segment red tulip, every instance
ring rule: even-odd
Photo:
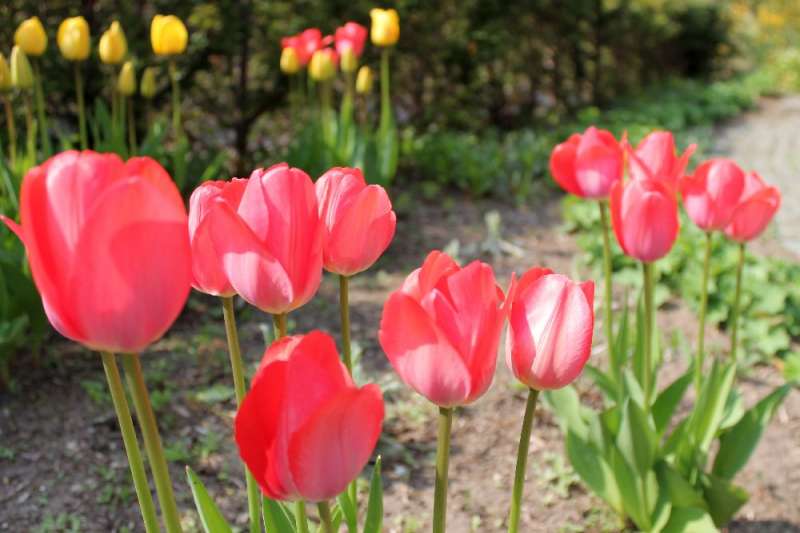
[[[264,169],[257,169],[250,176],[238,207],[220,198],[215,200],[217,205],[206,214],[214,247],[222,257],[224,273],[234,290],[245,300],[266,312],[276,314],[289,312],[308,302],[316,292],[321,281],[324,226],[320,223],[314,185],[306,173],[283,163]]]
[[[696,149],[696,144],[690,145],[681,156],[677,156],[676,148],[673,133],[666,131],[656,131],[646,136],[639,144],[635,150],[631,149],[630,145],[626,145],[629,161],[629,174],[632,179],[650,179],[662,181],[670,185],[673,190],[677,190],[680,181],[683,177],[689,159]]]
[[[744,172],[731,160],[723,159],[713,159],[703,163],[696,168],[694,175],[685,177],[681,181],[681,189],[684,206],[688,215],[696,225],[704,231],[723,230],[729,222],[735,208],[743,190],[745,178]]]
[[[395,233],[396,217],[385,189],[377,185],[366,185],[361,169],[343,168],[333,168],[320,177],[315,185],[320,217],[325,227],[324,267],[330,271],[347,277],[369,268],[387,248]]]
[[[767,226],[780,206],[781,202],[781,194],[776,187],[766,185],[757,173],[751,172],[745,176],[744,188],[728,225],[725,229],[725,234],[730,238],[738,242],[747,242],[759,236]]]
[[[265,494],[272,499],[322,501],[331,499],[344,490],[349,482],[356,478],[370,457],[378,440],[384,415],[383,399],[378,385],[370,384],[360,388],[355,385],[339,358],[333,338],[316,330],[304,336],[286,337],[274,343],[266,350],[250,389],[237,413],[235,421],[235,438],[242,458]]]
[[[338,28],[335,33],[335,46],[339,55],[342,55],[345,49],[351,49],[357,58],[362,55],[368,32],[367,28],[355,22],[347,22],[345,25]]]
[[[489,265],[476,261],[463,268],[459,267],[448,255],[434,250],[428,256],[423,265],[408,276],[400,289],[392,293],[384,306],[379,335],[381,345],[392,365],[405,383],[437,405],[447,407],[471,403],[487,391],[492,381],[496,365],[498,344],[505,314],[503,293],[496,284],[493,272]]]
[[[666,182],[650,179],[638,179],[618,182],[613,186],[610,196],[610,208],[613,227],[619,244],[626,254],[643,262],[655,261],[668,253],[676,240],[680,227],[677,202],[673,191]]]
[[[221,201],[227,203],[234,211],[238,208],[248,180],[235,178],[230,181],[207,181],[200,185],[192,194],[190,199],[189,220],[189,235],[192,253],[192,268],[193,280],[192,285],[195,289],[208,294],[222,296],[232,296],[235,292],[223,270],[222,258],[214,246],[211,235],[210,224],[210,218],[205,216]]]
[[[25,243],[34,280],[41,294],[45,311],[53,327],[65,336],[93,349],[117,352],[139,352],[164,334],[183,308],[190,288],[191,266],[186,211],[181,197],[171,178],[159,164],[147,157],[132,158],[126,164],[115,154],[100,154],[90,151],[67,151],[54,156],[28,172],[23,180],[20,205],[21,227],[4,216],[4,221]]]
[[[306,65],[316,51],[331,43],[334,40],[332,36],[323,37],[321,31],[316,28],[311,28],[293,36],[283,38],[281,44],[283,48],[291,47],[294,48],[302,65]]]
[[[550,163],[551,172],[556,182],[566,191],[578,196],[588,198],[604,198],[608,196],[611,186],[623,176],[623,152],[620,145],[610,132],[591,127],[582,134],[573,134],[567,141],[556,146],[551,154]]]
[[[557,389],[566,386],[577,378],[590,356],[594,323],[594,285],[592,281],[577,283],[564,276],[552,273],[549,269],[533,268],[524,274],[518,283],[512,278],[512,287],[509,292],[509,330],[507,336],[506,362],[510,370],[522,383],[536,390]]]

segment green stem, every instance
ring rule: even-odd
[[[738,339],[738,326],[740,314],[740,305],[741,293],[742,277],[745,261],[745,243],[739,243],[739,253],[737,269],[735,295],[732,312],[731,349],[731,359],[735,362],[737,361]]]
[[[390,90],[390,75],[389,70],[390,48],[383,48],[381,58],[381,112],[379,128],[381,132],[385,133],[392,125]]]
[[[28,160],[34,164],[36,160],[35,131],[35,123],[33,117],[33,106],[30,95],[27,91],[23,91],[24,110],[26,125],[26,147]]]
[[[112,138],[116,140],[118,127],[120,122],[119,115],[119,94],[116,88],[118,78],[115,74],[116,70],[112,65],[110,72],[110,92],[111,114],[111,118]]]
[[[237,408],[242,404],[246,391],[246,384],[244,374],[244,368],[236,323],[234,307],[234,297],[221,297],[223,308],[223,313],[228,347],[236,397]],[[248,509],[250,520],[250,533],[257,533],[261,530],[259,521],[260,513],[260,500],[257,485],[252,475],[245,465],[245,471],[248,502]]]
[[[85,109],[84,98],[83,81],[80,67],[81,63],[76,61],[74,64],[74,69],[75,85],[78,109],[79,121],[79,130],[81,149],[86,150],[88,147],[88,141]]]
[[[453,414],[453,408],[449,408],[439,407],[437,447],[436,472],[434,498],[433,525],[432,533],[444,533],[446,525],[447,492],[451,430]]]
[[[340,274],[339,279],[339,297],[341,324],[343,351],[343,362],[352,377],[352,359],[351,336],[349,305],[349,277]],[[348,486],[347,490],[351,500],[356,508],[358,508],[357,497],[357,480],[353,480]]]
[[[303,500],[298,500],[295,504],[295,515],[296,533],[309,533],[305,503]]]
[[[130,154],[135,156],[138,149],[137,144],[135,117],[133,105],[133,98],[132,96],[128,98],[127,112],[128,116],[128,133],[130,150]]]
[[[114,355],[108,352],[101,353],[104,368],[128,460],[146,532],[155,533],[159,531],[158,520],[138,442],[120,375]]]
[[[712,249],[712,232],[706,232],[705,251],[703,267],[703,273],[701,289],[698,332],[698,343],[696,359],[695,358],[694,379],[695,393],[699,398],[702,378],[702,372],[705,354],[704,347],[705,329],[708,295],[708,282],[710,270],[710,260]]]
[[[331,511],[328,502],[323,501],[317,503],[321,526],[321,533],[334,533]]]
[[[645,408],[646,413],[650,412],[653,385],[652,366],[652,353],[653,337],[654,315],[653,290],[653,267],[652,263],[643,262],[644,300],[644,367],[643,371],[644,375],[644,382],[643,386],[644,390]]]
[[[532,425],[535,409],[539,391],[531,388],[529,391],[523,421],[518,449],[513,490],[512,495],[512,500],[509,517],[509,533],[517,533],[518,529],[525,478],[527,457],[529,448]]]
[[[42,78],[40,72],[38,59],[34,59],[33,63],[33,67],[35,79],[35,98],[37,113],[38,128],[40,133],[42,149],[46,158],[52,156],[52,148],[47,125],[47,119],[45,110]]]
[[[144,440],[145,446],[155,482],[157,494],[165,524],[168,533],[177,533],[182,532],[180,518],[175,500],[167,463],[163,450],[162,443],[144,379],[140,360],[138,354],[124,354],[123,360],[129,391],[133,399],[137,416]]]
[[[287,313],[282,313],[273,315],[273,321],[276,334],[276,340],[285,337],[287,334]]]
[[[17,136],[13,110],[10,97],[6,96],[3,97],[9,140],[9,159],[12,169],[15,168],[17,148]]]
[[[608,345],[609,361],[611,372],[618,384],[621,383],[622,378],[621,374],[622,370],[615,348],[613,334],[612,291],[612,261],[610,237],[610,228],[607,211],[607,206],[605,201],[599,201],[598,204],[601,216],[603,243],[604,287],[604,325],[605,333]]]
[[[332,97],[331,93],[332,89],[330,81],[321,81],[319,84],[320,108],[320,114],[321,128],[323,139],[327,147],[332,148],[335,144],[332,133],[331,125],[332,119],[331,101]]]
[[[169,65],[169,70],[172,87],[172,125],[174,134],[176,139],[179,139],[183,137],[182,125],[181,118],[180,89],[177,68],[177,66],[174,60],[170,60]]]

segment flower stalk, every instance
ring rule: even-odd
[[[512,501],[509,516],[509,533],[518,533],[522,497],[524,488],[527,458],[529,448],[532,425],[535,408],[539,393],[537,389],[529,388],[528,396],[523,421],[518,448],[514,482],[512,494]]]
[[[75,83],[76,96],[78,108],[79,122],[79,132],[81,149],[85,151],[88,147],[88,142],[86,118],[84,99],[83,79],[80,67],[81,63],[77,61],[73,62]]]
[[[649,414],[651,405],[653,384],[653,357],[652,350],[653,346],[654,322],[654,309],[653,264],[649,262],[643,262],[644,304],[644,367],[643,371],[644,379],[643,387],[644,391],[645,412]]]
[[[439,407],[437,449],[435,487],[434,492],[433,533],[444,533],[446,530],[446,517],[447,495],[449,462],[451,429],[453,416],[453,408]]]
[[[7,128],[9,140],[9,161],[12,168],[15,168],[17,148],[17,135],[12,104],[9,96],[5,95],[3,99],[5,111]]]
[[[32,63],[34,73],[35,87],[35,99],[38,127],[40,133],[41,145],[45,157],[50,157],[52,154],[52,148],[50,138],[48,132],[46,112],[45,111],[43,85],[39,67],[39,62],[35,57]]]
[[[737,266],[736,283],[735,293],[732,311],[731,342],[731,346],[730,350],[731,358],[735,363],[737,361],[738,339],[738,326],[740,314],[740,307],[742,278],[745,260],[745,243],[739,243],[739,253]]]
[[[613,334],[613,324],[612,301],[613,294],[612,285],[612,261],[610,237],[610,227],[607,210],[607,206],[605,201],[599,201],[598,206],[600,211],[602,227],[603,247],[604,283],[604,326],[605,334],[608,346],[609,362],[611,368],[611,372],[618,384],[621,382],[621,373],[622,369],[615,350]]]
[[[694,372],[694,379],[695,393],[699,398],[702,378],[702,370],[705,356],[704,345],[706,316],[707,312],[708,290],[708,282],[710,270],[710,260],[712,249],[712,232],[706,232],[704,261],[700,300],[698,335],[698,344]]]

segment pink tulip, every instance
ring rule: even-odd
[[[743,190],[745,178],[744,173],[733,161],[725,159],[713,159],[703,163],[696,168],[694,175],[685,177],[681,181],[681,189],[684,206],[688,215],[697,226],[705,231],[723,230],[729,222],[735,208]]]
[[[363,52],[365,42],[368,35],[367,28],[355,22],[347,22],[345,25],[338,28],[335,33],[335,46],[337,51],[340,56],[343,54],[344,50],[350,48],[356,57],[360,57]]]
[[[594,323],[594,283],[590,281],[582,283],[575,282],[564,276],[552,273],[549,269],[533,268],[524,274],[518,283],[513,279],[509,295],[510,304],[506,356],[507,365],[517,379],[529,387],[537,390],[556,389],[566,386],[577,378],[590,356]]]
[[[630,146],[626,144],[629,162],[629,174],[632,179],[650,179],[662,181],[668,184],[673,190],[677,190],[680,181],[683,177],[689,159],[696,149],[695,143],[689,146],[682,155],[677,156],[675,141],[672,133],[667,131],[656,131],[648,135],[642,140],[634,151]]]
[[[355,385],[339,358],[333,338],[316,330],[304,336],[286,337],[272,344],[266,351],[250,388],[237,413],[235,421],[235,437],[240,455],[264,493],[272,499],[322,501],[334,498],[359,474],[372,454],[380,433],[384,414],[382,395],[378,385],[370,384],[360,388]]]
[[[504,297],[496,282],[490,265],[476,261],[461,269],[448,255],[434,250],[428,256],[423,265],[408,276],[400,289],[392,293],[384,306],[379,335],[381,345],[393,367],[405,383],[437,405],[444,407],[469,404],[486,392],[492,381],[496,365],[498,344],[502,327],[506,314],[503,305]]]
[[[637,179],[617,182],[613,187],[610,196],[610,209],[613,228],[619,244],[627,255],[644,262],[652,262],[662,257],[668,253],[676,240],[680,226],[677,202],[673,191],[666,182],[649,179]]]
[[[766,185],[757,173],[751,172],[746,175],[743,190],[729,223],[725,229],[725,234],[730,238],[738,242],[747,242],[759,236],[767,226],[781,205],[781,194],[776,187]]]
[[[195,189],[190,198],[189,221],[189,235],[192,253],[192,267],[193,281],[192,286],[200,292],[220,296],[232,296],[235,292],[223,270],[222,258],[216,249],[212,241],[209,220],[206,216],[219,201],[227,203],[234,211],[238,208],[248,180],[235,178],[230,181],[209,181],[205,182]]]
[[[204,217],[208,222],[214,248],[222,257],[223,271],[235,291],[245,300],[266,312],[274,314],[286,313],[307,303],[317,291],[321,280],[323,252],[322,248],[324,227],[319,220],[314,184],[306,173],[283,163],[264,169],[257,169],[250,176],[238,207],[222,198],[215,199],[216,205]]]
[[[623,149],[610,132],[591,127],[582,134],[573,134],[567,141],[556,146],[551,154],[550,169],[555,181],[566,191],[580,197],[589,198],[604,198],[608,196],[611,186],[623,176]]]
[[[333,168],[320,177],[315,185],[320,217],[325,227],[324,267],[330,271],[347,277],[367,269],[378,259],[391,242],[395,231],[396,217],[385,189],[377,185],[367,185],[360,169],[342,168]]]
[[[117,352],[139,352],[163,335],[178,316],[187,298],[191,281],[191,265],[186,212],[181,196],[170,177],[158,163],[148,157],[134,158],[125,163],[115,154],[100,154],[90,151],[66,151],[55,156],[27,172],[22,184],[20,210],[21,226],[3,216],[3,220],[25,243],[34,280],[41,295],[45,311],[53,327],[65,336],[93,349]]]

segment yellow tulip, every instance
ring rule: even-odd
[[[397,11],[393,9],[383,9],[375,8],[370,11],[371,23],[371,39],[374,45],[384,47],[396,44],[400,36],[399,17]]]
[[[157,89],[156,84],[156,77],[157,71],[156,67],[148,67],[143,72],[140,84],[140,93],[144,98],[150,99],[154,97]]]
[[[360,68],[357,75],[356,84],[356,91],[360,94],[368,94],[372,91],[373,79],[372,71],[369,67],[365,65]]]
[[[62,54],[67,60],[74,61],[82,61],[88,58],[90,50],[90,36],[88,23],[82,16],[66,18],[59,26],[57,34],[57,43]]]
[[[153,50],[156,55],[171,55],[180,54],[184,52],[186,48],[188,39],[188,33],[185,25],[179,18],[173,15],[156,15],[151,22],[151,43]]]
[[[118,21],[113,21],[109,29],[104,32],[101,37],[98,48],[100,58],[103,63],[115,65],[121,63],[124,59],[127,53],[127,43],[126,38],[121,26]]]
[[[354,72],[358,67],[358,58],[351,47],[345,47],[341,54],[340,64],[342,72]]]
[[[24,51],[18,46],[14,46],[12,50],[10,58],[11,66],[11,80],[14,87],[24,90],[32,88],[34,80],[30,63]]]
[[[293,47],[287,47],[282,50],[280,61],[280,67],[282,72],[289,75],[295,74],[300,70],[301,66],[297,52]]]
[[[7,62],[4,55],[0,52],[0,92],[6,92],[10,90],[12,86],[11,73]]]
[[[24,52],[29,56],[39,56],[43,54],[46,49],[48,41],[47,35],[39,18],[35,16],[25,20],[20,24],[15,32],[14,37],[15,44],[21,47]]]
[[[135,70],[132,61],[126,61],[122,67],[117,82],[117,89],[119,93],[125,96],[130,96],[134,94],[136,90]]]
[[[331,48],[324,48],[314,52],[309,64],[309,75],[316,81],[325,81],[334,77],[336,72],[335,53]]]

